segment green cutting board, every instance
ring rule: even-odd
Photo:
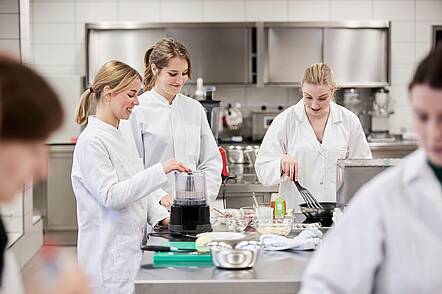
[[[153,261],[154,267],[187,267],[191,266],[202,267],[208,267],[212,266],[212,257],[210,253],[199,253],[195,252],[155,252],[154,254]],[[166,246],[170,246],[175,247],[179,249],[195,249],[195,242],[165,242],[160,245]]]

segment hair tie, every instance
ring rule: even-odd
[[[89,87],[89,91],[92,93],[94,93],[94,91],[92,87]]]

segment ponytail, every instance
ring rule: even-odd
[[[144,90],[145,92],[151,90],[154,86],[155,82],[155,78],[151,67],[150,57],[152,52],[154,48],[154,46],[153,46],[147,50],[144,57],[144,65],[145,67],[143,85],[144,83]]]
[[[75,120],[77,124],[81,125],[85,123],[89,114],[90,107],[91,103],[91,96],[95,94],[91,90],[91,88],[89,88],[81,95],[80,104],[78,108],[76,118]]]

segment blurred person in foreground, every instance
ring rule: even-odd
[[[0,54],[0,203],[7,203],[13,201],[18,193],[23,190],[24,186],[32,181],[37,181],[47,176],[47,148],[45,143],[49,136],[61,126],[64,115],[61,103],[56,94],[51,88],[46,81],[32,70],[13,58]],[[45,270],[47,264],[43,256],[29,286],[29,293],[56,293],[83,294],[90,293],[85,277],[74,262],[66,264],[52,272],[50,285],[41,280],[36,281],[35,277]],[[7,249],[8,237],[1,219],[0,220],[0,293],[10,293],[19,294],[24,293],[20,270],[12,254]]]
[[[358,191],[350,205],[334,229],[328,233],[324,242],[314,256],[306,271],[303,279],[301,293],[422,293],[431,294],[442,293],[442,273],[440,269],[442,262],[442,100],[442,48],[440,47],[430,53],[419,65],[409,86],[410,100],[412,107],[415,127],[420,143],[420,148],[404,159],[398,167],[392,167],[369,182]]]

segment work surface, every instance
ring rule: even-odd
[[[136,294],[145,293],[154,294],[181,293],[208,294],[206,293],[262,294],[275,294],[296,293],[299,291],[302,275],[313,252],[314,251],[261,251],[254,267],[248,270],[227,270],[219,269],[214,266],[206,267],[191,267],[179,268],[175,267],[161,268],[153,268],[153,252],[144,252],[143,257],[142,266],[138,273],[135,284]],[[159,244],[167,240],[159,237],[151,237],[148,244]]]

